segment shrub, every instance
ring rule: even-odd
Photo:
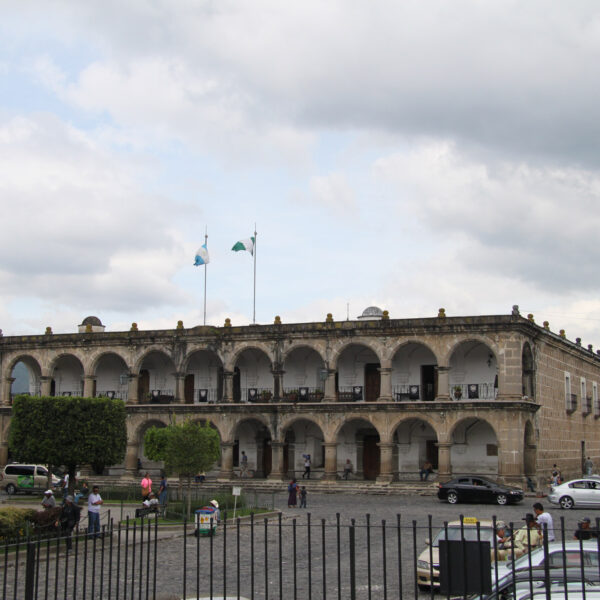
[[[26,535],[33,522],[36,511],[32,509],[9,507],[0,509],[0,540],[12,539]]]

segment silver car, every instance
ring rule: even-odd
[[[587,477],[572,480],[552,488],[548,498],[551,503],[559,505],[564,509],[570,509],[576,506],[587,507],[600,507],[600,480],[593,477]]]

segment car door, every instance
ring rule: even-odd
[[[456,491],[461,502],[468,502],[473,501],[473,487],[472,482],[470,477],[460,477],[457,481],[454,487]]]
[[[600,507],[600,481],[586,480],[587,489],[586,492],[586,505],[591,506]]]
[[[490,488],[485,480],[478,478],[474,477],[471,479],[472,483],[472,493],[474,502],[483,503],[489,502],[492,498],[493,494]]]

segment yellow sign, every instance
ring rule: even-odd
[[[478,520],[477,518],[473,517],[466,517],[463,519],[463,523],[466,524],[477,524]]]

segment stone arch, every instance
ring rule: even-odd
[[[164,463],[161,461],[152,461],[145,456],[144,445],[144,436],[147,430],[155,426],[161,428],[167,427],[170,423],[166,423],[159,417],[152,417],[139,424],[136,428],[133,441],[137,448],[138,469],[141,463],[142,470],[156,473],[164,468]]]
[[[392,459],[395,466],[394,471],[399,473],[400,480],[415,479],[421,468],[426,461],[431,462],[435,472],[439,468],[438,451],[439,434],[436,430],[436,424],[427,416],[403,416],[394,426],[392,433],[392,438],[394,442],[393,455]]]
[[[381,353],[377,351],[375,347],[367,341],[361,339],[359,340],[354,340],[344,343],[336,349],[332,356],[330,360],[330,368],[335,369],[339,369],[339,360],[342,354],[349,348],[353,346],[361,346],[369,350],[376,356],[379,363],[382,363],[382,358]]]
[[[39,395],[41,390],[40,388],[41,384],[42,368],[40,363],[34,356],[27,354],[22,354],[16,356],[9,361],[4,375],[8,379],[16,379],[11,384],[11,391],[10,389],[11,398],[16,392],[24,393],[20,390],[15,390],[15,384],[19,378],[20,380],[18,383],[24,386],[25,384],[24,378],[27,377],[27,388],[26,393],[33,395]],[[23,364],[23,368],[19,369],[19,364]]]
[[[282,366],[283,370],[283,398],[294,400],[295,395],[297,400],[300,391],[307,395],[307,399],[313,400],[322,395],[324,384],[324,378],[321,374],[326,374],[325,366],[326,362],[321,353],[314,346],[307,344],[296,344],[285,353]]]
[[[91,390],[91,395],[96,396],[106,396],[120,398],[127,401],[129,374],[130,370],[125,358],[117,352],[109,351],[105,351],[96,356],[90,366],[90,375],[93,379],[93,390]]]
[[[238,468],[240,455],[243,450],[248,458],[248,468],[254,472],[254,477],[259,478],[266,478],[271,473],[272,467],[272,442],[273,438],[271,429],[267,421],[260,415],[253,415],[238,420],[232,429],[233,443],[233,466]]]
[[[533,400],[535,397],[535,366],[533,354],[530,344],[526,341],[523,345],[522,356],[522,395],[527,398]]]
[[[452,443],[450,457],[453,475],[471,473],[497,476],[499,468],[500,439],[493,425],[486,419],[475,417],[466,417],[457,421],[452,427],[449,433],[449,439]]]
[[[235,361],[233,365],[233,398],[234,402],[246,401],[251,402],[269,402],[274,393],[273,362],[271,354],[260,345],[254,344],[247,344],[242,350],[235,353]]]
[[[290,354],[300,349],[305,348],[316,352],[324,363],[326,362],[326,357],[323,352],[322,344],[318,341],[306,340],[301,341],[292,343],[284,352],[282,356],[282,362],[284,365]]]
[[[347,343],[338,350],[333,360],[336,371],[336,390],[339,401],[353,401],[357,400],[376,401],[381,393],[381,361],[380,356],[370,344],[360,341]]]
[[[114,356],[120,359],[129,371],[129,365],[126,357],[118,351],[114,349],[102,351],[95,355],[89,364],[86,373],[87,375],[96,376],[99,363],[103,362],[104,359],[108,356]]]
[[[155,353],[161,354],[167,357],[171,362],[176,369],[175,362],[170,354],[164,346],[156,344],[152,344],[154,345],[144,346],[141,352],[133,359],[132,373],[139,374],[141,368],[143,364],[147,357]]]
[[[479,335],[461,340],[454,345],[448,355],[448,364],[450,368],[449,377],[450,395],[457,399],[468,399],[472,400],[483,399],[489,400],[496,398],[498,387],[499,366],[497,348],[486,339]]]
[[[223,397],[224,377],[223,361],[216,351],[203,347],[198,347],[192,351],[188,353],[182,363],[182,372],[185,376],[184,383],[184,400],[186,404],[209,402],[221,402]]]
[[[162,348],[154,346],[144,353],[137,359],[133,372],[138,374],[138,403],[145,403],[157,397],[160,402],[169,402],[174,400],[176,395],[176,366],[171,356]]]
[[[59,354],[53,358],[49,365],[48,371],[52,379],[50,391],[50,395],[69,395],[78,396],[83,394],[83,387],[84,369],[83,362],[77,353],[67,352]]]
[[[391,377],[392,391],[392,397],[397,400],[411,400],[434,401],[438,392],[437,368],[438,364],[438,359],[435,352],[428,344],[414,340],[406,340],[394,348],[391,354],[390,364],[392,369]]]
[[[360,479],[375,480],[380,473],[381,463],[381,456],[379,446],[382,437],[377,427],[369,419],[362,417],[351,417],[340,424],[336,432],[337,452],[337,471],[343,471],[346,460],[349,458],[354,468],[354,475]]]
[[[261,352],[266,355],[271,365],[276,361],[271,348],[268,344],[258,341],[253,341],[236,344],[234,349],[228,360],[225,361],[225,368],[232,371],[235,367],[241,355],[248,350],[255,350]]]
[[[322,472],[325,465],[325,434],[318,420],[308,416],[296,415],[290,417],[286,422],[281,424],[279,430],[280,440],[283,444],[283,472],[289,477],[296,477],[304,471],[304,455],[308,454],[311,458],[311,470],[317,477],[322,476]]]

